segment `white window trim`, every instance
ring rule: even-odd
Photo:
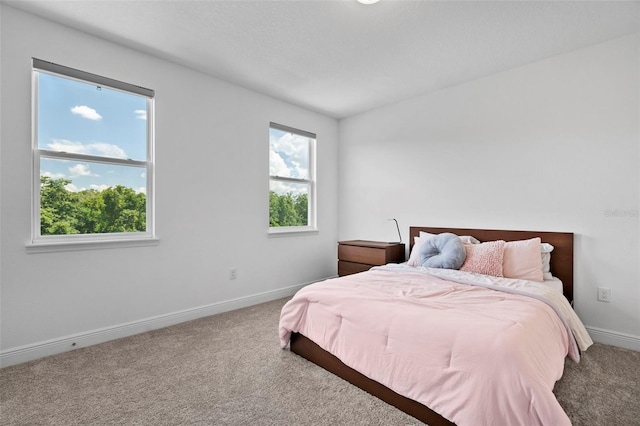
[[[159,245],[160,241],[158,238],[140,238],[136,239],[130,238],[125,239],[99,240],[68,242],[70,241],[56,242],[47,242],[34,244],[30,243],[26,245],[26,254],[48,253],[55,252],[78,251],[105,249],[125,248],[132,247],[143,247]]]
[[[309,184],[308,211],[308,226],[293,226],[273,227],[269,226],[267,234],[271,237],[276,237],[296,235],[318,234],[317,221],[317,200],[316,196],[317,190],[316,167],[316,148],[317,138],[316,134],[276,123],[270,121],[269,129],[273,128],[287,132],[292,133],[310,138],[309,149],[309,179],[274,176],[269,173],[269,182],[273,181],[278,181],[300,183],[305,183]]]
[[[155,92],[152,90],[34,58],[33,57],[32,72],[32,140],[31,239],[26,245],[27,253],[40,253],[47,252],[157,245],[159,241],[155,232],[155,165],[154,100]],[[42,72],[86,83],[90,83],[129,93],[133,93],[147,97],[147,157],[146,161],[112,158],[81,154],[64,153],[42,149],[38,146],[38,74]],[[144,167],[146,175],[146,232],[133,232],[98,234],[52,235],[42,236],[40,220],[40,161],[42,157],[69,160],[76,160],[100,163]]]
[[[269,227],[269,237],[281,237],[295,235],[309,235],[318,234],[319,230],[315,227],[305,226],[300,226],[296,227],[292,226],[293,227]]]

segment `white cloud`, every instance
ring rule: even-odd
[[[72,141],[64,139],[54,139],[46,146],[52,150],[62,152],[82,154],[102,156],[114,158],[121,158],[125,159],[129,157],[123,149],[116,145],[100,142],[84,144],[82,142]]]
[[[278,164],[275,166],[279,169],[284,165],[288,170],[287,174],[279,176],[286,176],[304,178],[309,178],[309,172],[308,168],[309,158],[309,139],[303,136],[297,135],[290,133],[286,133],[278,138],[273,135],[270,139],[270,146],[272,153],[276,152],[284,164]],[[272,156],[270,160],[280,161]]]
[[[65,178],[66,176],[65,174],[61,173],[54,173],[47,171],[41,173],[42,176],[48,177],[55,180],[56,179]]]
[[[101,192],[111,187],[108,185],[102,184],[100,185],[90,185],[90,189],[96,190],[99,192]]]
[[[141,193],[146,194],[146,187],[140,187],[136,189],[134,187],[134,191],[137,193]]]
[[[121,148],[116,145],[105,143],[92,143],[87,145],[88,152],[93,154],[115,158],[128,158],[126,152]]]
[[[82,143],[78,142],[71,141],[63,139],[53,139],[53,141],[46,146],[51,150],[70,153],[86,153],[86,147]]]
[[[80,116],[87,119],[96,121],[97,120],[101,120],[102,116],[94,109],[85,105],[80,106],[76,106],[71,109],[72,113]]]
[[[77,187],[77,186],[72,183],[68,183],[70,184],[65,185],[65,189],[66,189],[70,192],[78,192],[82,190]]]
[[[136,113],[136,118],[143,120],[147,120],[147,111],[145,110],[134,110],[135,115]]]
[[[284,160],[279,153],[272,149],[270,152],[270,175],[275,176],[286,177],[290,177],[290,170],[287,166]]]
[[[98,176],[90,172],[89,165],[85,164],[75,164],[75,165],[68,168],[69,171],[72,178],[84,176]]]

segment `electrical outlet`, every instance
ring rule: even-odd
[[[237,277],[237,269],[235,268],[233,268],[229,270],[229,279],[231,280],[235,280]]]
[[[597,300],[599,301],[606,302],[610,302],[611,296],[611,290],[610,288],[598,287],[598,293]]]

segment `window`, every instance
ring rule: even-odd
[[[270,123],[269,144],[270,149],[269,160],[270,171],[269,194],[269,227],[270,233],[276,233],[310,231],[316,231],[315,196],[315,148],[316,134],[310,133],[274,123]]]
[[[32,244],[87,242],[148,239],[154,237],[153,212],[153,91],[118,81],[33,58],[33,177]]]

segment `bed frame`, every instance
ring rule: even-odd
[[[381,384],[365,376],[341,362],[338,358],[321,348],[315,343],[303,335],[296,333],[292,333],[290,344],[291,351],[322,367],[332,373],[425,423],[431,426],[455,425],[423,404],[400,395]],[[562,281],[564,293],[570,303],[573,299],[573,233],[496,230],[456,228],[410,227],[410,248],[413,249],[414,237],[419,236],[420,231],[436,234],[444,232],[450,232],[460,235],[471,235],[482,242],[502,239],[506,241],[522,240],[537,237],[554,246],[551,258],[551,273]]]

